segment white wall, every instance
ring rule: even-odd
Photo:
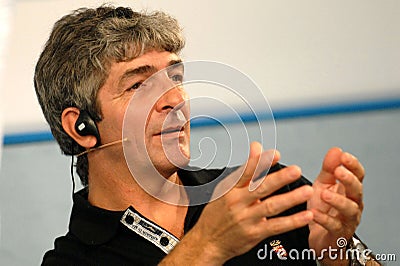
[[[5,51],[8,38],[9,34],[9,24],[11,9],[10,7],[11,5],[9,0],[0,0],[0,84],[3,84],[4,80],[4,70],[6,66],[5,63]],[[2,104],[3,94],[2,94],[4,86],[0,86],[0,140],[4,139],[3,138],[3,116],[4,110]],[[2,148],[3,143],[1,140],[0,147],[0,162],[1,162]],[[1,163],[0,164],[1,169]]]
[[[195,1],[173,0],[172,1],[119,1],[114,3],[131,6],[136,9],[162,9],[176,16],[184,27],[187,38],[187,46],[183,54],[185,60],[204,59],[223,62],[234,66],[250,76],[258,83],[273,107],[303,106],[320,102],[331,102],[359,100],[380,97],[400,97],[400,0],[351,0],[321,1],[317,0],[249,1],[209,0]],[[1,98],[6,133],[23,132],[46,128],[34,91],[32,79],[36,60],[53,24],[59,17],[72,10],[82,6],[98,6],[102,1],[76,0],[72,1],[56,0],[18,0],[13,2],[14,6],[11,22],[11,37],[5,60],[4,81],[2,85],[3,94]]]

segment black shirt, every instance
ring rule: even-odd
[[[162,260],[178,241],[175,237],[166,230],[150,221],[144,217],[132,207],[124,211],[110,211],[93,206],[87,201],[88,191],[84,189],[75,193],[68,234],[58,238],[54,242],[54,249],[47,252],[44,256],[42,265],[156,265]],[[301,255],[301,251],[308,248],[308,239],[309,231],[307,226],[299,229],[265,239],[248,252],[227,262],[226,265],[315,265],[315,261],[312,257],[309,261],[291,260],[288,255],[291,250]],[[186,171],[180,170],[178,173],[185,185],[189,183],[193,185],[206,183],[222,173],[224,169],[219,170],[208,170]],[[184,225],[185,234],[195,225],[205,205],[189,206]],[[287,192],[310,182],[304,178],[280,189],[276,194]],[[279,216],[289,215],[306,209],[306,204],[301,204],[283,212]],[[275,171],[281,167],[277,165],[269,171]],[[283,256],[287,253],[285,259],[279,259],[278,254]]]

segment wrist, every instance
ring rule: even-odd
[[[196,226],[189,232],[188,236],[189,238],[187,239],[190,244],[191,245],[196,247],[196,253],[197,260],[200,260],[202,265],[206,265],[215,266],[224,264],[230,257],[226,253],[221,247],[221,243],[215,243],[212,238],[213,237],[208,235],[206,236],[202,232],[202,230],[198,230]]]
[[[318,261],[317,265],[340,265],[353,266],[374,265],[382,265],[376,261],[374,255],[373,257],[372,251],[368,249],[368,248],[362,241],[355,237],[351,237],[347,242],[347,244],[341,251],[346,255],[341,256],[342,260],[333,260],[325,259]]]

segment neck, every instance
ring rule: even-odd
[[[126,165],[109,165],[102,160],[98,164],[95,160],[91,160],[89,164],[89,191],[88,200],[94,206],[113,211],[121,211],[125,210],[130,206],[132,206],[143,215],[149,219],[165,228],[179,238],[182,236],[184,219],[186,215],[187,207],[172,205],[162,201],[150,195],[145,191],[141,187],[132,176]],[[166,178],[177,185],[181,183],[177,172],[175,172]],[[183,188],[178,196],[183,198],[187,197]]]
[[[135,178],[132,176],[127,167],[119,167],[118,171],[114,169],[110,171],[107,170],[108,166],[101,167],[89,168],[89,200],[92,205],[111,210],[125,210],[127,207],[132,206],[136,207],[142,205],[151,204],[168,204],[147,193],[137,182]],[[181,181],[176,171],[165,179],[169,180],[163,186],[158,189],[159,194],[166,194],[169,188],[171,183],[181,185]],[[174,190],[174,197],[186,198],[186,194],[183,189],[181,190]]]

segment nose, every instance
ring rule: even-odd
[[[182,86],[178,85],[167,91],[160,97],[156,103],[156,108],[157,112],[168,112],[175,108],[175,110],[177,110],[181,108],[185,105],[185,101],[187,100],[187,95],[185,91]]]

